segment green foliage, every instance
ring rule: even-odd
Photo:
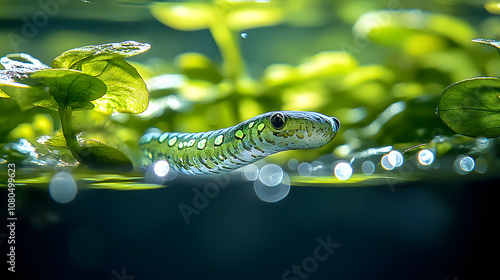
[[[447,86],[457,81],[483,75],[499,76],[499,59],[491,59],[491,54],[470,43],[470,39],[486,31],[497,34],[498,19],[487,16],[469,21],[472,10],[456,15],[454,5],[436,7],[427,2],[347,1],[275,0],[267,2],[202,0],[194,1],[152,3],[148,6],[152,16],[170,28],[135,31],[127,29],[117,36],[155,37],[157,53],[150,52],[141,63],[127,63],[124,58],[146,51],[150,45],[133,42],[126,42],[87,46],[69,50],[56,57],[49,67],[25,54],[8,55],[1,60],[5,68],[0,77],[0,111],[0,137],[2,142],[14,141],[21,137],[28,139],[36,146],[40,136],[50,135],[45,145],[67,146],[65,135],[72,139],[77,158],[85,142],[91,139],[117,147],[127,155],[138,156],[137,141],[147,127],[155,126],[165,131],[198,132],[231,126],[253,116],[272,110],[311,110],[338,117],[342,123],[342,128],[334,143],[319,150],[278,154],[272,160],[284,162],[293,157],[301,160],[313,160],[324,154],[344,155],[367,148],[388,145],[410,147],[429,142],[437,134],[451,135],[456,133],[444,125],[435,110],[439,102],[439,114],[444,114],[439,98]],[[34,72],[41,71],[78,71],[82,83],[94,84],[95,90],[82,100],[69,94],[70,99],[56,98],[46,89],[53,87],[46,79],[35,79]],[[56,30],[47,37],[37,37],[37,52],[50,57],[55,56],[54,51],[79,42],[101,41],[103,36],[115,36],[97,24],[94,32]],[[41,114],[57,129],[57,118],[72,128],[70,132],[42,130],[36,127],[34,118]],[[131,24],[149,24],[152,19],[141,13],[140,17],[124,17]],[[203,29],[210,32],[221,55],[211,53],[211,40],[206,40]],[[95,78],[106,86],[106,94],[92,100],[100,91]],[[143,78],[151,95],[150,109],[139,115],[109,113],[136,113],[145,111],[149,98]],[[453,85],[446,92],[462,97]],[[17,102],[23,110],[34,106],[52,108],[20,111]],[[58,110],[72,102],[66,111]],[[247,33],[248,37],[242,38],[241,32]],[[495,41],[482,41],[491,45]],[[90,10],[98,5],[88,5]],[[31,43],[25,47],[35,48]]]
[[[438,109],[438,113],[443,122],[451,128],[454,132],[464,135],[474,137],[500,137],[500,78],[492,77],[478,77],[460,81],[449,86],[443,93],[439,101]],[[475,39],[473,42],[488,44],[500,49],[500,42],[494,40],[484,39]]]
[[[472,78],[455,83],[448,87],[443,93],[439,102],[438,111],[440,117],[451,129],[460,134],[473,137],[496,137],[500,136],[500,78]]]
[[[54,60],[51,68],[27,54],[14,54],[3,57],[0,62],[6,68],[0,72],[0,97],[16,99],[23,107],[31,106],[51,108],[58,111],[61,123],[62,133],[41,141],[45,145],[59,147],[63,146],[67,147],[76,160],[90,167],[131,170],[132,164],[129,158],[118,150],[95,140],[79,140],[74,130],[72,110],[94,110],[107,113],[118,112],[141,113],[148,107],[149,95],[145,83],[133,66],[126,62],[123,58],[141,53],[149,49],[149,45],[132,41],[83,47],[66,51]]]
[[[42,104],[46,107],[62,110],[68,106],[70,106],[74,109],[91,109],[95,106],[89,102],[101,97],[105,94],[107,89],[105,84],[99,79],[87,74],[78,71],[66,69],[48,69],[35,72],[29,77],[41,85],[35,87],[42,90],[47,88],[50,94],[47,98],[35,104],[38,105]],[[25,95],[30,95],[29,91],[25,93]]]

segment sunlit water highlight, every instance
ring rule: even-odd
[[[334,168],[334,174],[336,178],[343,181],[347,180],[352,176],[353,170],[351,166],[346,162],[341,162],[337,164],[336,164]]]
[[[155,162],[153,169],[156,176],[160,177],[164,177],[169,173],[170,169],[170,167],[167,161],[163,160],[162,160]]]

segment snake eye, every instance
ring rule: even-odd
[[[280,129],[284,127],[285,123],[285,116],[281,113],[274,113],[270,118],[270,122],[272,126],[276,129]]]

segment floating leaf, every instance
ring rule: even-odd
[[[52,63],[52,68],[64,68],[79,69],[80,64],[84,63],[86,59],[95,60],[105,60],[117,57],[127,57],[136,55],[147,51],[150,47],[150,45],[146,43],[141,43],[134,41],[123,41],[125,42],[103,44],[99,45],[91,45],[69,50],[56,57]]]
[[[94,77],[75,70],[65,69],[50,69],[48,70],[41,70],[31,75],[31,78],[48,87],[50,93],[61,109],[69,105],[76,104],[78,108],[80,108],[89,102],[102,97],[106,92],[106,85],[100,80]]]
[[[79,152],[79,156],[81,157],[82,163],[92,168],[97,169],[129,171],[133,169],[133,165],[131,161],[125,154],[120,151],[116,149],[106,145],[101,142],[93,140],[90,140],[83,143],[82,147]]]
[[[457,133],[473,137],[496,137],[500,136],[500,79],[491,77],[479,77],[460,81],[451,85],[445,90],[441,96],[438,107],[438,114],[444,123]]]

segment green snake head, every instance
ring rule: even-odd
[[[288,111],[280,111],[278,112],[271,112],[261,115],[261,119],[259,133],[259,140],[264,142],[276,152],[295,149],[312,149],[321,147],[329,143],[336,135],[340,128],[340,122],[337,118],[328,116],[314,112]]]
[[[186,174],[205,174],[227,172],[243,166],[275,153],[287,150],[319,148],[329,143],[336,135],[340,128],[339,119],[314,112],[284,111],[266,113],[247,120],[241,123],[231,127],[200,133],[157,132],[145,134],[140,141],[140,147],[146,157],[154,163],[165,159],[173,169]]]

